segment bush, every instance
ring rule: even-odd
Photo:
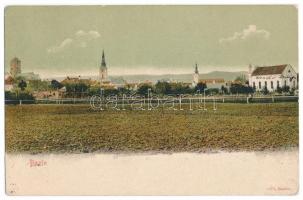
[[[267,95],[269,92],[266,86],[264,87],[263,88],[261,91],[262,94]]]
[[[203,92],[207,87],[206,83],[202,82],[199,82],[195,88],[196,92],[198,90],[200,90],[200,92]]]
[[[281,94],[283,91],[281,87],[279,85],[276,90],[277,93]]]
[[[140,85],[137,92],[138,92],[138,94],[145,96],[149,95],[148,94],[148,90],[151,89],[152,93],[154,91],[152,86],[148,84],[144,84]]]
[[[290,87],[286,85],[285,84],[282,88],[282,92],[287,93],[290,91]]]
[[[5,100],[8,102],[5,102],[11,104],[15,104],[19,103],[19,100],[26,100],[28,101],[23,103],[34,103],[35,98],[33,96],[31,93],[25,91],[13,92],[9,91],[5,91]]]
[[[205,92],[208,94],[218,94],[219,93],[219,89],[217,88],[210,88]]]
[[[235,84],[231,84],[230,91],[231,93],[236,94],[250,94],[254,92],[254,89],[252,87],[237,83],[233,83]]]

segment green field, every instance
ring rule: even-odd
[[[222,150],[233,151],[274,150],[298,146],[299,138],[298,115],[298,103],[277,103],[275,104],[218,104],[218,110],[214,111],[209,108],[208,112],[196,110],[191,111],[187,109],[182,111],[159,110],[153,111],[137,111],[133,110],[121,111],[108,110],[104,111],[93,111],[87,105],[5,105],[5,120],[6,152],[46,153],[73,152],[127,152],[160,151],[169,152]]]

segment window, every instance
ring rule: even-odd
[[[279,81],[277,81],[277,88],[281,87],[279,85]]]
[[[267,81],[265,81],[265,86],[267,89]]]
[[[284,86],[286,86],[286,79],[284,82]]]
[[[253,88],[257,87],[255,86],[255,82],[253,82]]]
[[[259,81],[259,89],[261,89],[261,81]]]
[[[271,89],[273,89],[274,88],[273,83],[273,81],[271,81]]]

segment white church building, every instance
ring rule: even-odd
[[[254,88],[257,90],[255,91],[260,91],[266,87],[270,92],[275,91],[278,87],[282,88],[284,86],[289,86],[290,89],[297,89],[298,87],[298,78],[297,74],[291,65],[287,64],[282,65],[268,66],[257,67],[253,70],[251,65],[249,65],[249,70],[248,74],[249,80],[249,85]]]

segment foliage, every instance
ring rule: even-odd
[[[107,88],[105,89],[104,90],[104,95],[107,96],[118,95],[119,94],[119,90],[118,90],[114,88]]]
[[[235,79],[235,83],[236,82],[243,84],[246,84],[247,83],[247,79],[245,75],[243,74],[239,76],[238,75]]]
[[[202,93],[207,87],[206,83],[202,82],[200,82],[196,85],[195,90],[197,91],[198,90]]]
[[[56,80],[52,80],[51,83],[51,88],[56,90],[62,88],[63,86],[60,82]]]
[[[23,92],[27,86],[26,80],[25,82],[23,79],[18,83],[18,86]]]
[[[287,93],[290,91],[290,87],[286,85],[285,84],[282,88],[282,92]]]
[[[254,92],[253,88],[249,86],[237,83],[233,83],[232,85],[231,83],[230,92],[233,94],[249,94]]]
[[[34,98],[32,94],[28,92],[24,91],[19,91],[13,92],[9,91],[5,91],[5,100],[34,100]]]
[[[99,95],[100,95],[100,87],[98,86],[99,87],[94,86],[92,88],[91,86],[88,90],[88,96]]]
[[[50,86],[48,82],[47,81],[35,80],[31,80],[28,82],[28,86],[29,90],[36,91],[46,91],[50,89]]]
[[[158,94],[170,94],[171,92],[171,87],[170,83],[163,81],[164,82],[158,81],[155,85],[155,92]]]
[[[221,87],[221,92],[224,94],[228,94],[228,90],[223,84]]]
[[[66,88],[66,96],[71,97],[80,97],[84,95],[87,95],[88,93],[89,85],[86,84],[82,82],[77,82],[79,83],[67,83],[64,85]]]
[[[261,91],[261,93],[265,95],[269,94],[269,92],[266,86],[264,86]]]
[[[140,85],[137,91],[137,93],[143,96],[147,96],[148,95],[148,91],[150,88],[152,92],[153,91],[153,87],[149,84],[143,84],[141,85]]]
[[[133,92],[129,89],[125,87],[121,87],[123,88],[118,88],[119,92],[120,95],[125,94],[125,95],[130,94]]]
[[[213,94],[219,94],[219,89],[217,88],[210,88],[206,91],[206,95],[207,94],[215,95]]]
[[[177,83],[170,83],[171,87],[171,94],[190,94],[194,92],[188,85],[184,85],[184,84],[179,82]]]
[[[276,92],[280,94],[283,92],[282,88],[279,86],[277,86]]]

